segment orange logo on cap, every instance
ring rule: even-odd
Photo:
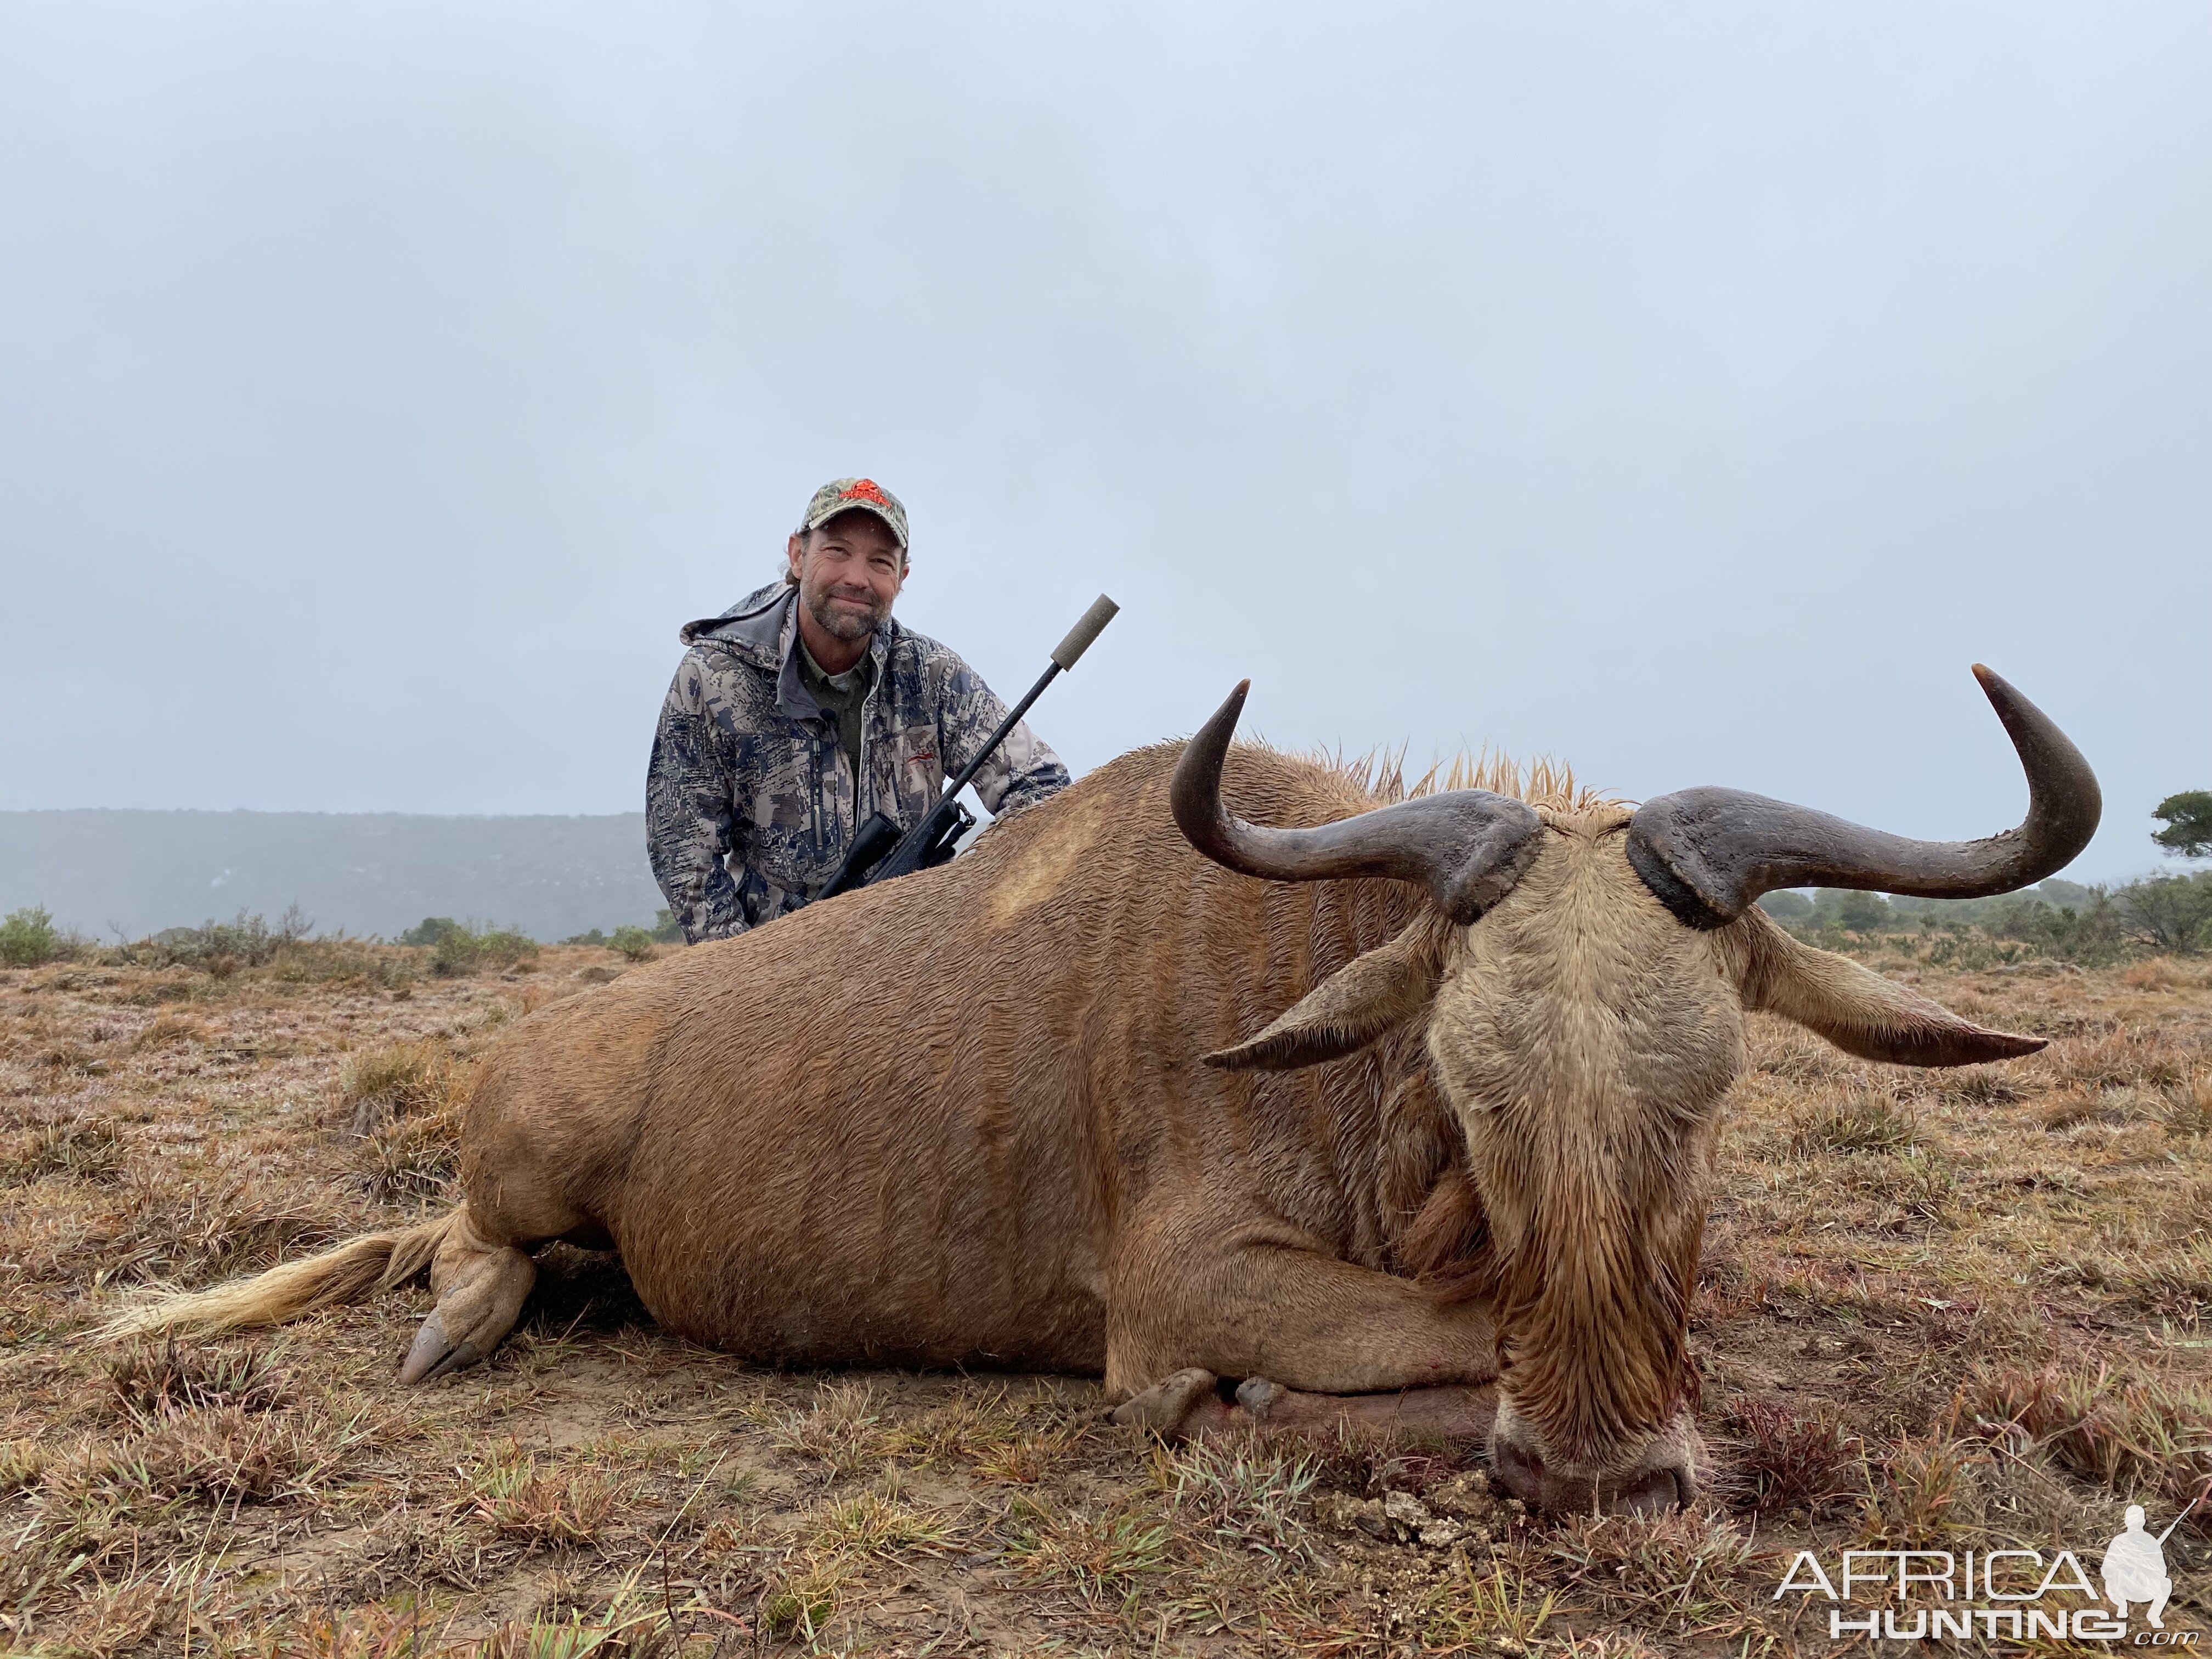
[[[843,500],[864,500],[888,507],[890,504],[881,488],[871,479],[861,477],[843,491],[840,498]]]

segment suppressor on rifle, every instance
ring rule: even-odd
[[[1103,592],[1050,654],[1050,660],[1062,671],[1072,670],[1079,659],[1118,611],[1118,605]]]

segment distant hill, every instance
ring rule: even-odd
[[[517,927],[542,940],[653,920],[662,902],[647,863],[643,814],[507,817],[85,810],[0,812],[0,912],[43,904],[59,924],[104,939],[118,930],[131,939],[248,911],[275,917],[296,902],[323,932],[394,934],[432,915]]]

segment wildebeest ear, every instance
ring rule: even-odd
[[[1396,1025],[1424,1011],[1433,996],[1440,974],[1439,943],[1432,928],[1419,921],[1392,940],[1363,954],[1322,982],[1261,1031],[1238,1045],[1206,1055],[1206,1065],[1225,1069],[1291,1070],[1340,1058],[1363,1048]]]
[[[1976,1025],[1906,988],[1895,984],[1844,957],[1810,947],[1790,937],[1754,906],[1716,936],[1746,1007],[1773,1012],[1802,1025],[1859,1058],[1920,1066],[1954,1066],[2022,1056],[2048,1046],[2045,1039],[2000,1032]]]

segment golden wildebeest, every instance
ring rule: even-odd
[[[2089,841],[2100,811],[2094,775],[2059,730],[1997,677],[1977,671],[2027,769],[2032,801],[2022,828],[1975,844],[1913,842],[1755,795],[1700,788],[1629,806],[1457,789],[1382,805],[1344,770],[1231,741],[1243,687],[1188,744],[1136,750],[988,834],[963,858],[680,955],[524,1019],[489,1054],[461,1134],[461,1206],[441,1218],[137,1313],[117,1328],[218,1328],[273,1322],[428,1271],[435,1304],[404,1363],[410,1381],[482,1359],[512,1327],[534,1279],[532,1250],[553,1238],[618,1249],[643,1304],[673,1332],[771,1360],[1102,1370],[1121,1417],[1175,1432],[1255,1416],[1296,1424],[1343,1413],[1489,1434],[1495,1474],[1538,1504],[1671,1505],[1695,1490],[1686,1329],[1719,1104],[1745,1061],[1744,1012],[1771,1010],[1860,1057],[1946,1066],[2029,1054],[2040,1042],[1981,1029],[1845,959],[1796,943],[1752,902],[1765,890],[1815,884],[1952,898],[2007,891],[2061,868]]]

